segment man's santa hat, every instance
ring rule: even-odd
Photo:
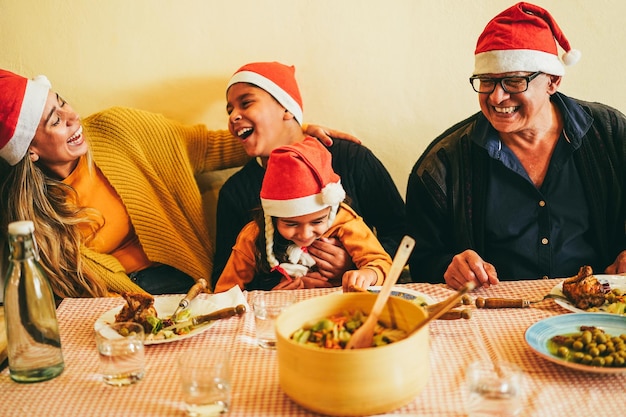
[[[578,50],[572,49],[568,41],[555,21],[548,11],[531,3],[520,2],[502,12],[491,20],[487,25],[478,40],[475,52],[475,62],[474,75],[523,71],[534,72],[540,71],[548,74],[560,76],[564,74],[564,68],[558,56],[557,42],[565,52],[562,57],[564,65],[573,65],[580,59],[581,54]]]
[[[238,69],[231,78],[227,86],[227,89],[234,84],[242,82],[252,84],[264,90],[274,97],[283,107],[291,113],[301,126],[303,122],[303,107],[302,100],[295,76],[295,67],[282,64],[278,62],[257,62],[247,64]]]
[[[39,76],[31,80],[8,71],[0,70],[0,157],[6,161],[12,166],[16,165],[26,154],[29,146],[33,139],[37,128],[40,122],[51,85],[46,76]]]
[[[339,177],[332,169],[330,152],[317,140],[307,136],[302,142],[277,148],[271,152],[262,185],[260,196],[265,219],[266,253],[270,267],[292,276],[304,275],[310,264],[311,259],[302,248],[292,247],[288,252],[291,262],[279,265],[274,253],[274,229],[272,217],[288,218],[310,214],[331,207],[328,226],[332,225],[340,204],[346,196]],[[296,266],[301,263],[305,268]]]

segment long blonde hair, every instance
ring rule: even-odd
[[[99,217],[99,213],[92,209],[78,207],[77,202],[77,194],[72,187],[46,175],[39,166],[31,161],[27,154],[17,165],[10,167],[6,165],[0,168],[0,225],[4,236],[10,222],[20,220],[33,220],[35,228],[35,237],[39,247],[40,263],[48,275],[54,292],[58,297],[102,297],[108,294],[107,288],[104,282],[88,270],[82,261],[80,250],[85,240],[79,228],[79,224],[89,224],[94,231],[99,227],[95,218]],[[91,166],[91,155],[88,151],[87,158]]]

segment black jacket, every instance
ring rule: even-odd
[[[410,235],[416,239],[416,245],[409,263],[413,281],[443,282],[443,275],[455,254],[470,248],[480,254],[484,253],[485,235],[486,178],[489,159],[487,152],[473,141],[476,123],[485,117],[479,112],[449,129],[433,141],[414,166],[409,177],[406,199],[407,219]],[[626,182],[626,118],[622,113],[605,105],[575,100],[557,92],[552,99],[561,111],[564,121],[564,129],[568,138],[580,138],[582,144],[572,156],[582,179],[591,215],[590,222],[592,242],[601,256],[593,266],[594,270],[601,271],[613,262],[618,254],[626,248],[625,192]],[[578,271],[571,271],[572,276]]]

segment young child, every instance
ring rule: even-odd
[[[383,283],[391,265],[391,259],[370,229],[356,213],[344,202],[345,194],[338,175],[332,169],[331,156],[327,149],[315,139],[308,137],[302,141],[275,149],[270,154],[260,194],[263,216],[247,224],[240,233],[227,263],[216,285],[215,292],[225,291],[238,284],[242,289],[293,289],[304,288],[302,277],[315,268],[315,263],[306,250],[316,240],[323,237],[335,237],[339,239],[358,269],[347,271],[342,278],[343,291],[350,291],[352,286],[362,288]]]
[[[303,102],[296,78],[296,67],[276,62],[251,62],[237,69],[227,84],[226,94],[229,131],[239,139],[249,157],[254,158],[228,179],[220,189],[216,214],[216,244],[212,282],[215,286],[230,256],[238,235],[247,223],[254,219],[254,211],[261,206],[260,193],[266,165],[271,151],[279,147],[302,141],[306,136],[303,132]],[[379,159],[366,147],[352,140],[340,140],[334,131],[332,144],[324,143],[331,154],[333,170],[341,177],[342,186],[350,198],[350,206],[376,234],[379,241],[389,254],[394,254],[406,230],[404,202],[390,175]],[[338,240],[322,238],[317,240],[309,249],[309,254],[317,262],[315,270],[302,279],[306,288],[339,286],[344,272],[356,268]],[[312,133],[307,126],[306,133]]]

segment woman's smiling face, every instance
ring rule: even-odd
[[[86,154],[88,150],[88,145],[84,138],[79,115],[56,93],[50,90],[44,109],[41,120],[29,148],[29,157],[35,162],[43,166],[45,170],[61,179],[66,178],[74,169],[80,157]]]

